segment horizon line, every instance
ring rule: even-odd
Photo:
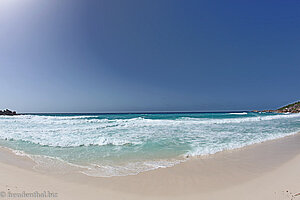
[[[21,112],[17,114],[167,114],[186,113],[217,113],[236,112],[252,112],[252,110],[206,110],[202,111],[125,111],[107,112]]]

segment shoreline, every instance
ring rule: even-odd
[[[75,173],[79,173],[91,177],[100,178],[123,177],[130,176],[134,176],[148,172],[154,171],[160,169],[171,168],[184,163],[189,162],[193,160],[204,159],[210,159],[216,157],[220,154],[223,155],[230,154],[233,152],[246,150],[254,147],[261,144],[283,139],[289,137],[296,135],[300,135],[300,132],[294,132],[287,135],[282,135],[274,137],[257,142],[255,141],[240,147],[235,147],[218,151],[211,153],[200,155],[195,155],[185,154],[181,155],[176,159],[176,163],[173,159],[169,161],[174,163],[168,166],[160,166],[156,168],[151,169],[131,174],[121,175],[113,175],[109,176],[99,175],[91,175],[86,169],[90,168],[84,165],[80,165],[68,162],[55,157],[40,155],[29,154],[24,152],[20,150],[16,150],[9,147],[1,146],[0,144],[0,162],[4,162],[13,165],[19,166],[23,169],[26,165],[26,169],[33,170],[40,173],[48,173],[53,175],[62,174]],[[63,166],[65,171],[51,167],[44,168],[40,166],[36,158],[41,160],[46,163],[45,159],[46,160],[53,160]],[[5,159],[1,158],[4,157]]]
[[[192,158],[184,162],[169,168],[162,168],[134,175],[104,178],[105,177],[93,177],[77,173],[70,173],[57,175],[43,172],[39,172],[31,169],[33,162],[27,157],[14,155],[7,149],[1,148],[0,153],[0,172],[2,179],[0,182],[0,191],[24,191],[28,192],[33,191],[52,190],[58,193],[58,199],[78,199],[82,198],[91,199],[96,199],[101,195],[105,199],[150,199],[155,197],[157,199],[196,199],[202,197],[208,199],[239,199],[238,196],[245,193],[250,199],[259,199],[262,197],[269,199],[273,199],[279,195],[288,195],[280,191],[291,190],[292,194],[300,192],[300,188],[296,190],[299,182],[300,172],[295,171],[300,163],[300,133],[287,136],[282,138],[271,140],[237,149],[220,152],[215,154],[196,158]],[[258,193],[251,194],[251,189],[258,184],[261,184],[263,188],[270,188],[263,191],[260,188]],[[272,180],[274,177],[281,177],[282,184]],[[88,197],[82,197],[83,193],[88,193]],[[288,178],[292,179],[285,182],[283,178]],[[72,188],[73,193],[66,188]],[[293,168],[288,170],[285,168]],[[265,178],[269,176],[273,178]]]
[[[284,115],[248,114],[244,116],[236,116],[237,113],[213,114],[197,115],[161,116],[157,117],[133,115],[124,117],[116,116],[101,117],[83,116],[34,116],[16,117],[17,121],[8,118],[1,121],[2,126],[1,145],[15,149],[23,150],[40,165],[36,166],[41,170],[45,166],[47,170],[56,169],[56,165],[65,165],[65,168],[76,168],[80,171],[85,171],[87,175],[103,177],[134,175],[141,172],[152,170],[162,167],[169,167],[185,160],[193,156],[203,155],[238,148],[272,139],[279,138],[292,134],[300,130],[297,124],[300,114]],[[42,156],[34,156],[40,154]]]

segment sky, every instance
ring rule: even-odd
[[[0,0],[0,109],[8,108],[22,112],[114,112],[167,111],[206,111],[272,109],[300,99],[300,1],[232,0],[225,1],[221,0],[125,0]]]

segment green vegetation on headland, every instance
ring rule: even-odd
[[[252,112],[268,112],[283,113],[300,113],[300,101],[293,103],[280,108],[275,110],[263,110],[261,111],[255,110]]]
[[[4,111],[0,110],[0,115],[11,115],[9,116],[15,115],[19,115],[15,112],[17,111],[11,111],[7,109],[6,110],[2,110]]]

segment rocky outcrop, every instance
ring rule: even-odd
[[[276,112],[280,113],[284,113],[288,112],[293,113],[300,113],[300,101],[297,102],[292,104],[290,104],[288,105],[283,107],[276,110]]]
[[[4,111],[0,110],[0,115],[11,115],[9,116],[15,115],[19,115],[15,112],[17,111],[11,111],[7,109],[6,110],[2,110]]]
[[[280,108],[276,110],[265,110],[259,111],[255,110],[252,112],[267,112],[282,113],[300,113],[300,101],[293,103],[286,106]]]

